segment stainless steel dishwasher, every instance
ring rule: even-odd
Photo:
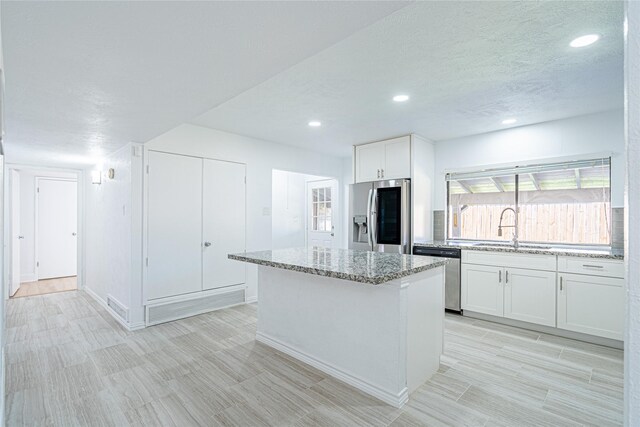
[[[461,313],[461,266],[460,262],[461,254],[461,250],[456,248],[445,248],[422,246],[413,246],[413,254],[416,255],[451,258],[451,261],[445,266],[445,309]]]

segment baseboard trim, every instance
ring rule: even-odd
[[[289,345],[260,332],[256,332],[256,341],[260,342],[282,352],[311,366],[368,394],[386,403],[395,407],[400,408],[408,401],[409,395],[407,386],[398,394],[387,391],[345,371],[318,359]]]
[[[463,316],[492,322],[548,334],[590,343],[619,349],[624,349],[624,342],[608,338],[600,337],[572,331],[565,330],[543,325],[537,325],[532,323],[516,320],[503,318],[467,310],[463,310]]]
[[[257,296],[250,296],[252,297],[245,298],[245,303],[247,304],[256,303],[257,301]]]
[[[38,280],[37,277],[38,276],[34,274],[31,274],[27,275],[21,275],[21,279],[20,277],[21,283],[30,282],[34,282]]]
[[[81,291],[85,292],[89,295],[105,309],[122,327],[129,331],[132,331],[144,328],[145,326],[143,322],[141,328],[138,323],[131,325],[127,323],[116,313],[108,306],[106,301],[101,298],[93,291],[90,288],[86,287]]]

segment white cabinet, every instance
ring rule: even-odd
[[[361,145],[355,147],[355,175],[356,183],[388,179],[410,178],[411,174],[411,136],[405,136],[399,138],[367,144]]]
[[[241,252],[245,251],[245,165],[236,163],[205,159],[203,173],[203,238],[204,242],[203,255],[203,290],[212,289],[245,283],[245,264],[228,259],[228,254]]]
[[[467,264],[462,264],[461,269],[461,306],[463,310],[469,310],[480,313],[503,317],[503,307],[504,295],[502,283],[502,268],[493,266],[487,266]]]
[[[148,213],[148,247],[147,256],[149,261],[147,275],[148,286],[146,290],[147,300],[195,292],[202,289],[201,271],[202,265],[202,227],[201,223],[202,201],[202,159],[150,151],[149,156]]]
[[[623,340],[624,316],[624,279],[567,273],[559,273],[558,302],[558,328],[619,340]]]
[[[149,151],[148,161],[147,266],[145,285],[145,297],[147,301],[184,295],[195,296],[199,292],[245,283],[245,264],[228,260],[226,254],[245,251],[245,165],[241,164],[159,152]]]
[[[514,268],[505,268],[504,273],[504,317],[531,323],[555,327],[556,323],[556,271],[543,271]]]
[[[556,283],[555,260],[540,259],[532,265],[555,266],[553,271],[527,269],[512,266],[520,266],[533,255],[510,254],[473,251],[463,251],[462,277],[461,281],[462,309],[485,314],[554,327],[556,323]],[[489,265],[468,263],[468,261],[495,263],[501,263],[501,265]]]

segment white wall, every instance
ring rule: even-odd
[[[596,153],[613,152],[611,172],[612,178],[612,207],[623,207],[625,166],[624,149],[624,123],[622,109],[607,112],[542,123],[450,140],[438,141],[436,145],[435,157],[436,165],[435,196],[434,210],[445,209],[445,191],[444,176],[446,171],[481,167],[490,165],[519,163],[534,160],[549,160],[553,158],[579,156]]]
[[[306,190],[307,182],[327,179],[323,177],[278,170],[274,170],[272,174],[272,249],[279,249],[295,247],[302,247],[306,246],[307,200]]]
[[[626,204],[625,215],[625,251],[626,273],[626,305],[624,387],[625,398],[624,411],[624,422],[626,427],[640,426],[640,2],[628,1],[626,5],[628,32],[625,49],[626,124],[626,133],[627,173],[625,193]]]
[[[143,320],[143,308],[141,302],[141,246],[142,162],[141,149],[140,156],[133,155],[133,146],[129,144],[106,158],[101,168],[103,172],[102,185],[91,184],[91,173],[86,173],[86,234],[85,289],[104,304],[109,294],[130,310],[130,320],[128,326],[134,328],[139,326]],[[114,179],[109,179],[105,173],[112,167],[115,171]]]
[[[307,150],[197,126],[184,124],[144,144],[148,149],[239,162],[247,164],[247,251],[272,249],[272,170],[276,169],[307,174],[337,178],[342,188],[342,162],[339,158]],[[247,282],[247,299],[255,298],[257,294],[257,270],[249,267]]]
[[[36,188],[36,177],[43,177],[72,179],[77,179],[76,173],[60,172],[54,172],[49,170],[19,169],[20,183],[20,233],[24,238],[19,242],[20,248],[21,282],[37,281],[36,270],[35,229],[35,223],[36,217],[35,210]]]

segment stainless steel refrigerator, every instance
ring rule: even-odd
[[[399,179],[356,184],[350,185],[349,224],[349,248],[354,249],[407,254],[411,254],[411,214],[410,179]]]

